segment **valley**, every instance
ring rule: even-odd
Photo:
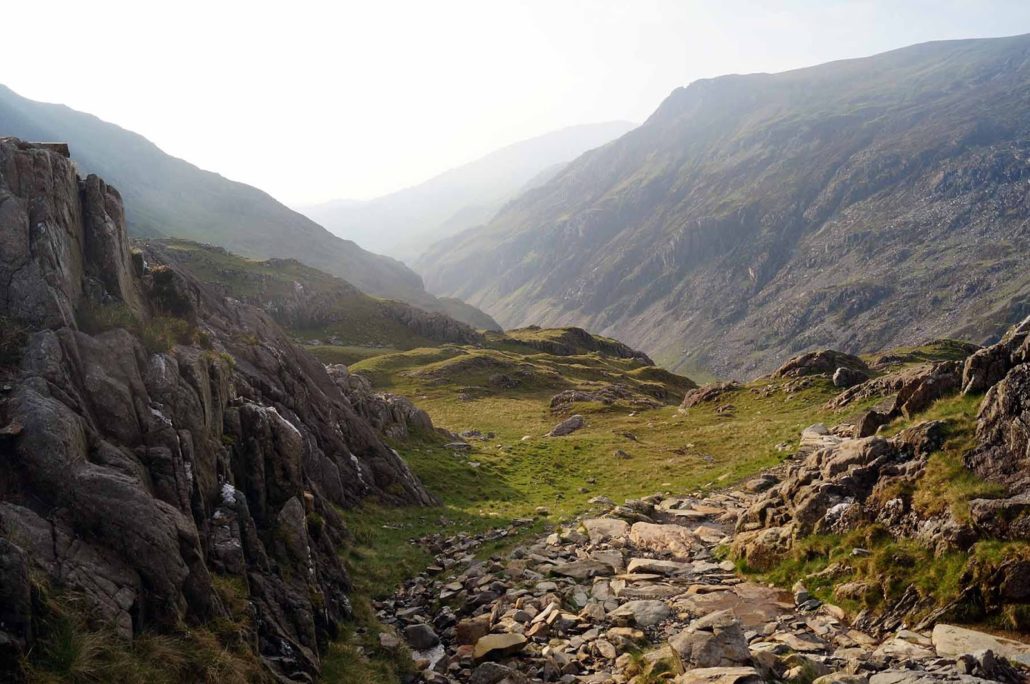
[[[413,185],[366,201],[339,200],[295,211],[265,192],[173,157],[143,136],[72,108],[30,100],[0,84],[0,681],[16,684],[979,684],[1030,681],[1030,34],[940,41],[792,70],[701,78],[671,92],[640,126],[609,117],[523,139]],[[289,95],[313,84],[346,112],[359,106],[363,81],[397,54],[404,58],[406,96],[398,112],[376,107],[383,130],[347,129],[354,160],[325,156],[314,126],[255,141],[255,163],[279,163],[282,145],[294,146],[312,168],[291,168],[281,187],[329,186],[348,176],[373,189],[403,140],[413,170],[527,129],[517,77],[495,102],[500,128],[467,139],[412,141],[408,128],[449,125],[432,78],[422,84],[408,49],[385,41],[325,78],[291,71],[287,90],[274,92],[275,68],[254,72],[268,108],[303,106],[305,127],[325,114]],[[491,71],[441,91],[460,99],[522,71],[494,73],[486,41],[474,51],[440,43],[418,57],[429,65],[453,47],[461,57],[433,76],[449,80],[476,55]],[[343,48],[367,31],[355,4],[333,27]],[[544,69],[585,81],[575,99],[600,98],[573,59]],[[598,3],[577,32],[630,21]],[[519,61],[549,56],[535,29],[520,47]]]

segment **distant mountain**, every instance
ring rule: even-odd
[[[338,237],[254,187],[235,182],[171,156],[140,135],[62,105],[41,103],[26,99],[0,85],[0,135],[12,135],[28,140],[69,142],[72,158],[86,172],[100,175],[119,188],[124,199],[130,231],[137,236],[173,236],[219,245],[243,256],[293,258],[309,266],[343,277],[368,294],[401,300],[431,311],[454,312],[461,308],[441,301],[425,292],[420,277],[398,261],[366,251],[353,242]],[[485,327],[490,318],[479,314],[474,321],[463,317],[464,322]]]
[[[616,121],[569,127],[510,145],[472,162],[448,171],[418,185],[365,202],[339,200],[300,209],[303,213],[340,236],[354,240],[374,251],[411,261],[433,242],[486,222],[509,200],[544,173],[554,174],[565,164],[587,151],[611,141],[633,128],[635,123]]]
[[[720,375],[741,376],[772,369],[779,358],[822,345],[849,351],[881,349],[954,334],[986,341],[1030,312],[1030,36],[922,44],[878,55],[776,74],[735,75],[699,81],[673,92],[641,127],[569,164],[552,180],[509,203],[489,224],[438,243],[416,265],[431,291],[459,297],[491,313],[506,326],[576,324],[623,340],[678,370],[709,369]]]

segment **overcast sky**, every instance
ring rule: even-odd
[[[5,3],[0,82],[31,99],[64,103],[145,135],[168,152],[226,176],[258,186],[293,206],[336,198],[368,198],[410,185],[509,143],[569,125],[619,119],[642,122],[671,90],[699,78],[737,72],[774,71],[869,54],[928,40],[1030,33],[1030,1],[936,0],[750,2],[665,0],[518,0],[220,1],[132,2],[23,0]]]

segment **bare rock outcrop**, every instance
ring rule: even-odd
[[[338,553],[349,535],[337,511],[372,495],[385,503],[429,504],[435,501],[319,362],[294,346],[264,312],[218,296],[154,253],[130,254],[119,193],[94,176],[81,181],[69,159],[45,148],[4,137],[0,145],[0,314],[31,330],[18,366],[1,369],[11,380],[0,401],[0,665],[9,668],[33,643],[40,614],[29,577],[41,579],[54,591],[80,597],[91,615],[129,639],[143,630],[171,629],[227,615],[213,583],[215,573],[244,584],[254,616],[253,648],[279,678],[306,680],[315,674],[337,622],[349,613],[349,580]],[[118,325],[88,333],[81,323],[84,310],[118,311]]]

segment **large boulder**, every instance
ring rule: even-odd
[[[712,613],[692,622],[687,629],[669,639],[669,643],[679,659],[684,670],[700,668],[737,666],[750,663],[751,659],[746,638],[739,622],[729,610]]]

